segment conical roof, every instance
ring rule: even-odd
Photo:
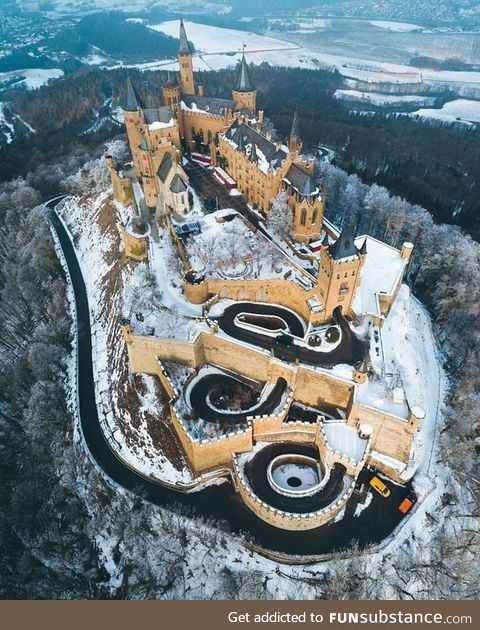
[[[136,112],[140,107],[140,100],[132,83],[130,77],[127,77],[127,89],[126,100],[124,108],[124,111],[131,112]]]
[[[240,130],[237,147],[238,149],[239,150],[243,152],[245,151],[245,140],[242,129],[240,129]]]
[[[361,247],[359,251],[360,254],[362,255],[366,255],[367,253],[367,238],[366,236]]]
[[[348,223],[343,228],[339,237],[329,249],[330,254],[334,260],[338,260],[351,257],[357,255],[358,251],[354,243],[355,237],[355,229],[352,224]]]
[[[250,161],[258,162],[258,156],[255,142],[253,142],[252,145],[249,157]]]
[[[295,110],[290,137],[295,139],[297,144],[301,144],[301,138],[299,130],[299,123],[298,110]]]
[[[186,33],[184,24],[183,19],[180,19],[180,30],[179,41],[180,39],[178,54],[192,54]]]
[[[252,83],[250,78],[248,66],[245,58],[245,54],[242,52],[242,58],[240,66],[237,77],[236,83],[234,89],[235,91],[244,92],[250,92],[255,90]]]

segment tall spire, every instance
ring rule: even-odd
[[[140,102],[138,96],[132,83],[130,77],[127,77],[127,91],[125,104],[124,111],[131,112],[137,112],[140,108]]]
[[[299,130],[299,124],[298,109],[295,109],[290,136],[291,141],[292,140],[294,139],[297,145],[302,143],[302,142]]]
[[[245,54],[243,50],[242,54],[242,58],[235,85],[234,90],[240,92],[251,92],[255,90],[252,83],[250,78],[248,66],[245,58]]]
[[[258,156],[257,152],[256,145],[255,141],[252,142],[251,150],[249,156],[248,156],[250,161],[257,162],[258,160]]]
[[[179,47],[178,54],[186,54],[190,55],[192,54],[186,33],[184,23],[182,17],[180,20],[180,34],[179,38],[180,42]]]

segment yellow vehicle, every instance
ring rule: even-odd
[[[371,487],[383,497],[386,498],[390,496],[391,492],[387,485],[376,476],[373,476],[369,483]]]

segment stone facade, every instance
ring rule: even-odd
[[[165,152],[170,152],[173,162],[180,163],[179,152],[195,151],[210,154],[213,162],[224,166],[228,173],[237,183],[238,188],[252,204],[268,214],[272,201],[282,190],[286,190],[293,217],[293,237],[300,242],[309,242],[318,239],[322,230],[325,195],[316,185],[313,178],[314,162],[301,156],[302,143],[299,134],[297,113],[294,118],[288,146],[272,139],[272,132],[263,130],[264,121],[263,112],[256,112],[256,91],[249,76],[249,70],[243,54],[236,83],[229,98],[204,97],[203,87],[195,82],[192,55],[183,23],[181,21],[178,59],[179,67],[178,83],[169,83],[162,88],[164,106],[156,108],[147,108],[143,106],[130,80],[127,85],[127,97],[124,109],[124,118],[134,166],[134,172],[142,186],[147,206],[166,213],[170,209],[159,175],[159,169]],[[234,135],[246,137],[236,144]]]

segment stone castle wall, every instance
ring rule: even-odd
[[[280,510],[270,506],[253,493],[245,476],[235,457],[234,460],[234,477],[236,488],[246,505],[260,518],[266,522],[278,528],[295,531],[299,531],[313,529],[321,526],[332,520],[345,506],[353,491],[354,487],[353,482],[350,486],[339,498],[324,508],[315,512],[305,514],[291,513]]]
[[[203,303],[217,293],[220,299],[225,298],[240,301],[267,302],[290,308],[294,305],[296,311],[307,323],[322,324],[325,320],[325,313],[312,313],[309,308],[307,300],[318,293],[316,289],[306,290],[298,284],[290,280],[279,278],[260,280],[252,279],[246,280],[208,279],[198,284],[184,283],[185,294],[188,300],[195,304]]]
[[[372,439],[371,448],[379,452],[390,456],[403,462],[408,462],[409,456],[414,435],[418,427],[416,422],[405,420],[366,406],[353,403],[351,409],[348,419],[348,424],[357,427],[362,423],[366,423],[372,427]]]

